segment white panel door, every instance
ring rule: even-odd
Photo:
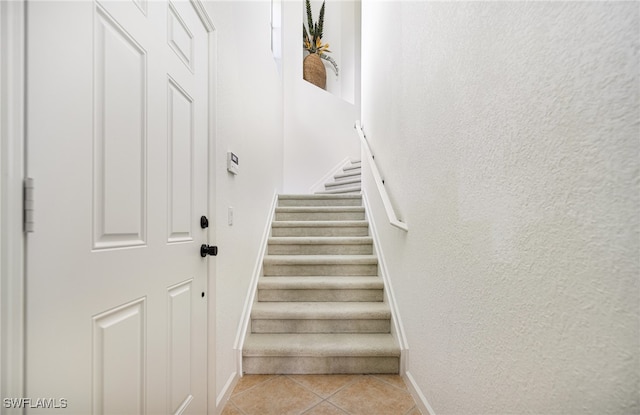
[[[26,377],[27,413],[36,413],[95,414],[204,414],[207,407],[207,259],[200,256],[200,246],[207,243],[208,230],[200,227],[200,216],[207,215],[208,129],[208,34],[189,1],[128,0],[124,1],[36,1],[27,3],[27,152],[28,174],[36,182],[35,231],[27,237],[26,317]]]

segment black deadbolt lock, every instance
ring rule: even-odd
[[[212,256],[216,256],[218,252],[218,247],[216,246],[210,246],[206,244],[202,244],[201,246],[200,253],[201,257],[205,257],[208,255]]]
[[[200,225],[202,229],[208,228],[209,225],[208,220],[206,216],[201,216],[200,221]]]

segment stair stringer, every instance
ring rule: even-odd
[[[256,300],[257,288],[259,279],[263,274],[263,268],[264,258],[267,250],[268,242],[271,232],[272,223],[274,219],[276,209],[278,202],[278,193],[276,190],[273,196],[272,203],[262,236],[261,244],[254,267],[247,295],[245,301],[242,314],[238,328],[234,346],[236,357],[236,365],[237,375],[241,377],[243,373],[243,349],[245,340],[249,333],[251,320],[251,311]]]
[[[404,377],[408,365],[409,351],[408,344],[400,315],[395,298],[392,285],[383,252],[382,253],[379,235],[377,232],[375,220],[365,189],[363,187],[362,192],[363,205],[365,208],[365,214],[369,224],[370,235],[373,239],[373,244],[374,254],[378,259],[378,275],[382,278],[384,286],[383,294],[385,302],[387,302],[391,311],[391,333],[396,340],[400,348],[400,375]]]

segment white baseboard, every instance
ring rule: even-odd
[[[418,408],[423,415],[437,415],[418,386],[415,380],[409,371],[406,371],[403,376],[403,378],[408,388],[410,393],[414,399]]]
[[[253,270],[252,277],[247,295],[245,299],[242,316],[240,320],[234,345],[234,349],[236,352],[236,371],[240,376],[243,372],[242,365],[242,351],[245,338],[249,328],[251,316],[251,310],[256,294],[258,281],[262,273],[262,269],[263,259],[266,252],[269,237],[276,206],[278,201],[278,193],[276,189],[273,196],[272,202],[263,232],[262,239],[260,247]]]
[[[324,185],[332,180],[335,175],[341,173],[343,170],[343,168],[351,163],[351,158],[347,157],[332,169],[324,176],[320,179],[313,185],[309,188],[309,193],[313,194],[320,191],[324,191],[325,189]]]
[[[225,406],[229,400],[234,389],[240,378],[237,372],[233,372],[225,384],[222,390],[218,396],[216,400],[216,415],[220,415],[224,409]]]

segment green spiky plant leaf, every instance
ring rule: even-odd
[[[306,7],[307,21],[307,25],[309,29],[309,31],[312,31],[314,26],[313,22],[312,13],[310,2],[309,0],[306,0]],[[313,33],[310,34],[313,36]]]
[[[323,36],[324,12],[325,14],[325,3],[323,0],[323,3],[321,7],[318,21],[318,25],[317,29],[316,34],[318,38],[322,38]]]
[[[314,23],[313,18],[310,0],[305,0],[306,6],[307,26],[303,25],[303,48],[311,53],[318,54],[321,58],[329,62],[337,77],[338,73],[338,66],[334,59],[326,55],[326,53],[332,53],[328,48],[330,44],[322,42],[324,20],[325,8],[325,2],[323,1],[320,11],[318,21]]]

